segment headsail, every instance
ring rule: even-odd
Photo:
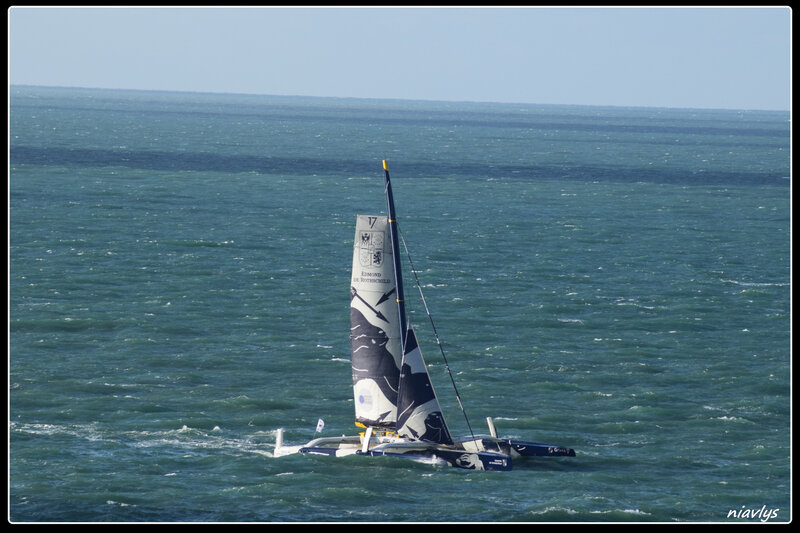
[[[367,426],[376,426],[394,429],[397,416],[397,389],[399,380],[401,355],[400,322],[398,315],[395,295],[396,291],[392,250],[387,217],[358,215],[355,236],[351,285],[351,336],[352,370],[356,421]]]
[[[413,440],[422,440],[439,444],[454,444],[451,437],[443,416],[441,408],[435,393],[413,330],[410,326],[407,331],[404,354],[400,376],[399,389],[397,404],[398,409],[397,426],[397,435]]]

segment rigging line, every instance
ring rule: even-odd
[[[405,241],[404,235],[398,224],[397,226],[403,246],[419,291],[423,305],[432,327],[435,338],[445,364],[446,369],[451,381],[460,408],[463,414],[473,440],[476,440],[466,412],[465,410],[448,362],[433,319],[426,302],[418,276]]]

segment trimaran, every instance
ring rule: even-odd
[[[364,430],[359,435],[315,438],[302,446],[283,445],[283,428],[277,430],[274,457],[297,453],[318,454],[339,457],[352,455],[373,456],[397,456],[422,462],[481,470],[512,470],[512,458],[535,456],[575,456],[574,450],[566,447],[498,437],[491,417],[487,418],[490,435],[475,435],[464,413],[471,435],[453,438],[446,424],[413,330],[406,317],[398,236],[398,227],[387,163],[383,160],[388,216],[357,215],[351,285],[351,334],[352,370],[356,425]],[[463,413],[463,405],[456,389],[456,397]],[[437,344],[442,347],[431,320]],[[426,313],[428,307],[420,290]]]

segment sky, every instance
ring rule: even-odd
[[[791,109],[791,9],[785,6],[768,7],[686,8],[393,7],[143,8],[110,8],[12,7],[8,11],[8,71],[10,84],[28,85],[308,96],[583,105],[782,110]]]

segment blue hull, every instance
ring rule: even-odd
[[[510,457],[501,453],[485,452],[468,452],[461,450],[449,450],[438,448],[432,448],[428,450],[412,449],[405,452],[397,451],[372,450],[365,452],[358,450],[351,454],[356,455],[376,457],[380,456],[395,457],[431,464],[447,464],[451,466],[464,469],[481,470],[508,471],[512,469],[512,462]],[[342,450],[337,448],[312,446],[299,448],[298,453],[333,456],[342,456]]]
[[[510,445],[512,450],[522,456],[530,457],[533,456],[553,456],[576,457],[574,449],[561,446],[512,440],[504,440]]]
[[[442,462],[458,468],[473,470],[506,471],[512,470],[512,462],[509,456],[497,453],[487,452],[468,452],[437,449],[437,450],[422,454],[413,452],[405,453],[382,451],[357,452],[360,455],[402,457],[422,462]]]
[[[299,453],[334,456],[353,455],[398,457],[431,464],[441,463],[464,469],[504,471],[512,470],[512,457],[576,457],[574,449],[556,445],[522,441],[510,439],[482,438],[485,449],[496,447],[498,451],[481,451],[477,452],[443,446],[432,445],[428,447],[420,446],[403,446],[373,449],[366,452],[350,448],[349,452],[337,446],[308,446],[298,449]]]

